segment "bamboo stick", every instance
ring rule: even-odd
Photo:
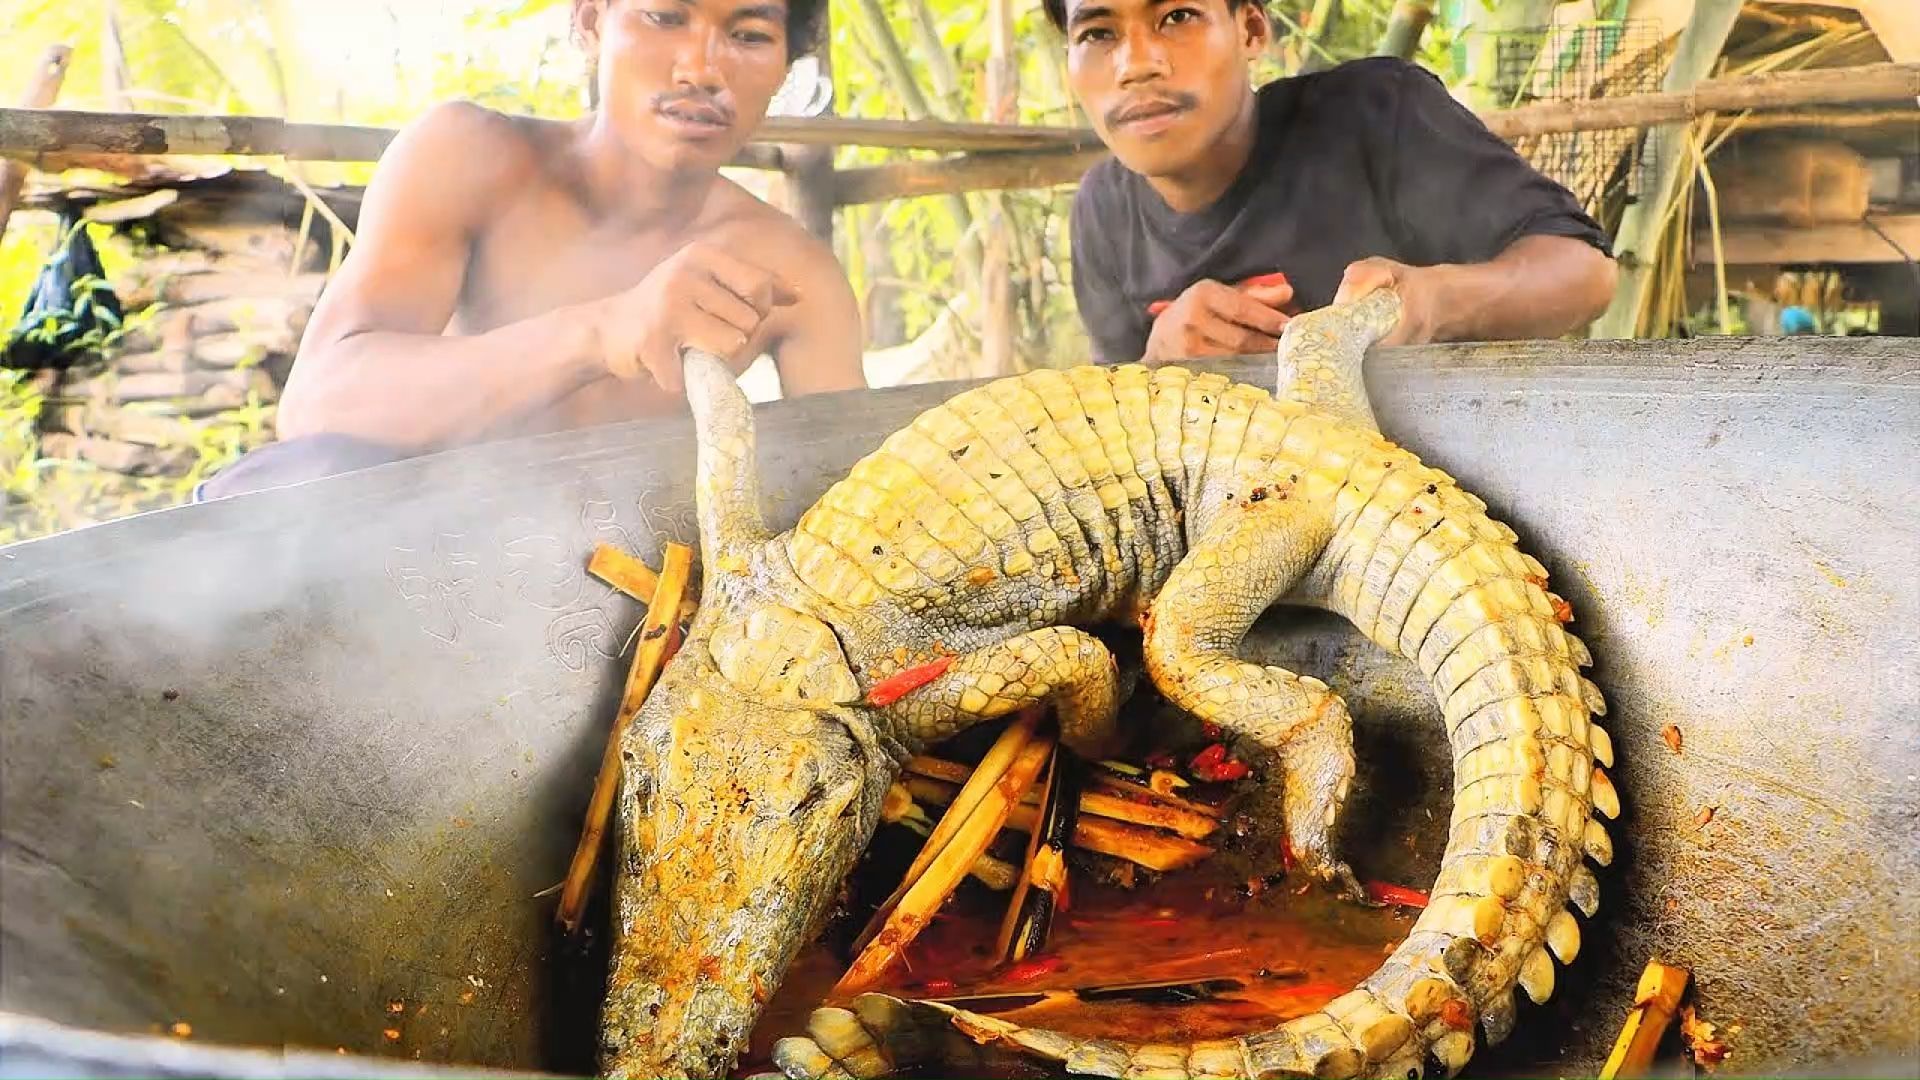
[[[1055,740],[1046,736],[1025,743],[1005,771],[971,810],[961,813],[959,800],[941,820],[962,819],[953,837],[911,883],[895,907],[834,988],[835,995],[851,996],[868,990],[898,962],[905,949],[927,924],[1002,829],[1022,793],[1033,784],[1052,751]]]
[[[1075,824],[1072,844],[1086,850],[1131,862],[1148,869],[1165,872],[1186,868],[1201,861],[1213,853],[1212,848],[1192,840],[1104,817],[1083,814]],[[904,782],[909,793],[918,801],[935,806],[943,806],[952,801],[955,786],[938,780],[908,775]],[[1013,806],[1004,827],[1014,831],[1031,834],[1038,817],[1037,807],[1029,802]]]
[[[609,737],[581,836],[570,865],[555,918],[569,935],[578,930],[622,774],[620,748],[625,734],[667,661],[670,647],[678,643],[669,612],[676,612],[691,571],[692,551],[688,546],[669,542],[664,549],[663,564]]]
[[[1042,715],[1039,709],[1024,710],[1005,728],[984,757],[980,765],[953,797],[940,804],[950,805],[895,889],[879,906],[854,944],[855,950],[865,949],[915,882],[942,853],[1034,738]]]
[[[587,569],[589,573],[608,585],[636,600],[650,604],[659,584],[659,576],[646,564],[614,545],[600,543],[591,555]],[[698,609],[694,599],[684,598],[680,605],[679,617],[683,621],[692,619]]]
[[[1189,839],[1201,840],[1211,835],[1220,827],[1218,818],[1196,809],[1197,804],[1181,805],[1184,801],[1139,787],[1155,802],[1142,802],[1104,791],[1083,791],[1079,803],[1080,812],[1149,827],[1167,829]],[[957,784],[965,783],[973,771],[969,766],[922,755],[911,759],[906,767],[909,773]],[[1099,786],[1102,777],[1090,776],[1087,781],[1089,786]],[[1037,802],[1038,796],[1023,798],[1023,805]]]
[[[1633,1006],[1610,1054],[1599,1075],[1599,1080],[1624,1080],[1645,1075],[1666,1029],[1674,1018],[1679,1002],[1689,980],[1688,970],[1650,960],[1639,981]]]
[[[1071,752],[1056,744],[1051,756],[1026,854],[996,941],[996,952],[1005,962],[1017,963],[1043,951],[1050,937],[1054,916],[1068,907],[1070,886],[1066,852],[1078,819],[1079,791],[1084,775],[1084,764]]]

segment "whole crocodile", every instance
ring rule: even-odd
[[[750,407],[722,364],[692,352],[684,367],[699,440],[696,492],[704,573],[702,603],[685,643],[625,739],[613,963],[604,1015],[603,1069],[614,1076],[719,1075],[732,1066],[761,1008],[875,830],[883,794],[906,758],[925,744],[1041,701],[1054,705],[1063,742],[1088,755],[1109,749],[1120,692],[1114,656],[1088,628],[1138,621],[1147,675],[1166,699],[1272,760],[1272,792],[1291,850],[1307,872],[1356,898],[1362,891],[1330,842],[1354,771],[1349,710],[1319,679],[1237,658],[1242,636],[1267,607],[1282,601],[1331,609],[1426,673],[1445,709],[1455,776],[1452,829],[1430,905],[1377,973],[1321,1010],[1262,1033],[1189,1045],[1126,1045],[1019,1027],[993,1018],[875,995],[814,1014],[807,1035],[778,1043],[775,1060],[790,1075],[871,1075],[937,1053],[956,1030],[1101,1076],[1407,1076],[1433,1058],[1450,1075],[1473,1053],[1475,1022],[1496,1042],[1515,1025],[1514,986],[1543,1001],[1580,940],[1568,900],[1592,915],[1598,887],[1582,856],[1606,863],[1611,843],[1592,811],[1617,814],[1600,693],[1578,670],[1591,661],[1541,567],[1471,493],[1379,435],[1361,380],[1361,356],[1399,318],[1397,297],[1379,293],[1292,320],[1280,346],[1279,394],[1174,367],[1117,366],[1037,371],[975,387],[924,413],[856,465],[786,532],[774,536],[761,522]]]

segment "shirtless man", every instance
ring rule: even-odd
[[[573,0],[574,28],[593,62],[600,108],[575,123],[511,117],[463,102],[439,106],[402,132],[387,152],[367,193],[355,249],[328,285],[309,323],[279,411],[278,434],[294,443],[374,443],[398,456],[476,440],[647,416],[681,407],[680,349],[692,346],[730,359],[739,369],[770,352],[787,395],[862,387],[861,322],[853,293],[830,248],[786,215],[719,175],[760,121],[824,0]],[[334,460],[367,456],[324,451]]]

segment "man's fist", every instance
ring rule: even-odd
[[[1379,289],[1388,288],[1397,292],[1401,302],[1401,315],[1398,323],[1380,343],[1386,345],[1426,344],[1437,339],[1443,312],[1441,294],[1447,267],[1415,267],[1381,257],[1371,257],[1354,262],[1347,267],[1333,302],[1339,304],[1355,301]]]
[[[607,372],[624,380],[647,375],[668,392],[682,393],[681,350],[694,347],[736,365],[750,359],[747,355],[773,308],[798,302],[798,294],[770,271],[700,242],[685,246],[654,268],[639,284],[600,303],[596,332]]]
[[[1185,358],[1262,352],[1274,349],[1289,317],[1280,310],[1292,298],[1293,290],[1285,281],[1236,288],[1211,279],[1194,283],[1155,317],[1142,361],[1157,365]]]

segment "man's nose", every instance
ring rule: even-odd
[[[1163,78],[1171,73],[1163,42],[1151,28],[1135,26],[1128,29],[1121,40],[1115,59],[1115,63],[1119,85],[1124,88]]]
[[[717,28],[694,25],[683,35],[674,56],[673,76],[676,86],[714,92],[723,88],[723,80],[717,60],[720,46],[720,34]]]

